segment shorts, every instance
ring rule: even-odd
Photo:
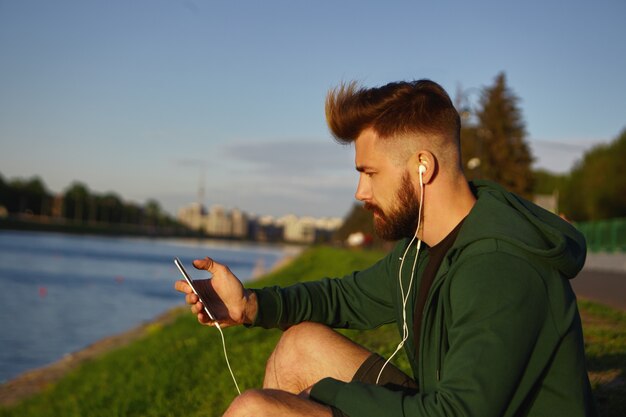
[[[393,391],[404,391],[411,394],[416,394],[418,391],[418,384],[412,378],[390,363],[384,368],[378,384],[376,384],[376,380],[380,371],[386,360],[378,354],[371,354],[363,363],[356,372],[352,380],[363,383],[382,386]],[[338,409],[331,407],[333,417],[349,417]]]

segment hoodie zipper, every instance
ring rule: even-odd
[[[425,338],[426,324],[429,319],[429,316],[433,314],[433,310],[432,306],[434,295],[438,293],[449,270],[450,261],[448,257],[446,257],[443,262],[447,263],[443,274],[439,275],[435,280],[430,290],[425,306],[425,310],[422,318],[422,322],[420,328],[420,338],[423,342],[420,345],[420,352],[418,352],[418,365],[421,373],[420,377],[423,381],[424,376],[423,371],[424,371],[423,362],[423,351]],[[444,347],[444,342],[447,337],[447,333],[445,328],[444,311],[443,305],[438,307],[441,309],[440,317],[438,317],[439,322],[438,341],[436,348],[436,371],[435,378],[438,383],[441,379],[442,360]],[[440,266],[440,271],[442,270]]]
[[[443,362],[444,351],[447,350],[447,332],[445,324],[444,310],[442,309],[440,320],[440,324],[439,341],[437,353],[437,363],[436,378],[438,383],[441,379],[441,375]]]

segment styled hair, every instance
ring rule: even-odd
[[[410,82],[394,82],[380,87],[367,89],[359,86],[356,82],[343,83],[328,92],[325,109],[327,122],[332,134],[338,142],[346,144],[353,142],[365,128],[371,128],[382,138],[412,134],[436,135],[443,138],[445,142],[451,142],[458,148],[460,144],[460,117],[446,91],[438,83],[424,79]]]

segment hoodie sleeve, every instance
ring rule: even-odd
[[[451,278],[449,296],[443,303],[449,303],[451,316],[446,318],[448,329],[447,340],[448,352],[437,352],[441,341],[424,340],[425,357],[422,371],[421,392],[412,395],[358,382],[346,383],[329,378],[320,381],[311,391],[312,398],[341,410],[349,416],[398,416],[431,417],[457,415],[489,417],[502,416],[511,405],[513,394],[520,384],[533,384],[521,379],[527,378],[530,356],[536,354],[549,354],[549,352],[537,352],[536,342],[548,314],[547,297],[541,278],[528,263],[514,256],[494,253],[472,257],[459,267]],[[541,369],[531,370],[531,373],[541,374]]]
[[[255,290],[259,305],[257,317],[253,325],[268,328],[278,327],[285,328],[291,325],[306,321],[322,323],[335,328],[370,329],[395,320],[395,311],[392,301],[392,290],[389,278],[394,267],[391,261],[395,255],[395,250],[366,270],[352,273],[341,278],[325,278],[318,281],[300,283],[283,288],[279,287],[269,287]]]

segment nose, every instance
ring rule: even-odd
[[[369,183],[368,179],[365,175],[361,174],[359,178],[359,181],[355,195],[355,198],[360,201],[365,202],[371,200],[371,187]]]

